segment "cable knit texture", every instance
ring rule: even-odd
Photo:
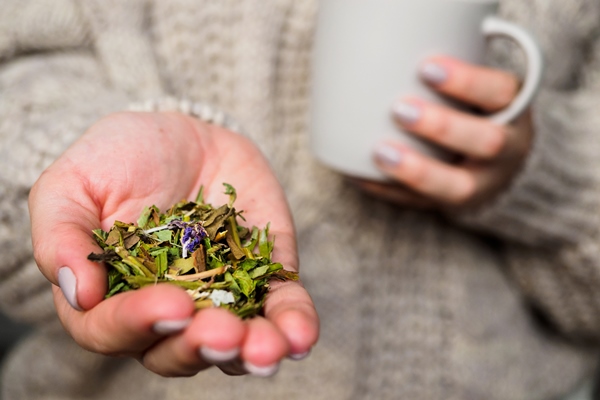
[[[600,101],[600,4],[593,0],[502,0],[499,13],[528,27],[540,40],[548,65],[542,88],[532,108],[536,133],[532,150],[522,170],[505,192],[481,209],[449,218],[394,207],[366,197],[344,183],[343,178],[315,163],[308,151],[307,135],[310,52],[318,1],[314,0],[5,0],[0,11],[0,266],[0,307],[12,317],[34,323],[40,328],[15,349],[3,367],[3,399],[227,399],[471,399],[558,399],[591,374],[600,337],[600,142],[598,105]],[[134,104],[153,109],[174,108],[226,126],[233,120],[268,156],[289,197],[298,230],[302,275],[322,318],[322,337],[309,358],[301,362],[285,362],[277,376],[267,379],[225,376],[214,368],[191,378],[167,379],[153,375],[131,360],[108,358],[86,352],[75,345],[56,323],[49,286],[32,260],[26,195],[40,173],[98,118]],[[494,43],[489,56],[493,64],[521,73],[524,60],[511,43]],[[155,104],[153,98],[176,98]]]

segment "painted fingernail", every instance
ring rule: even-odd
[[[386,144],[382,144],[375,148],[374,156],[377,161],[385,166],[390,167],[395,167],[399,165],[402,161],[402,155],[398,149]]]
[[[77,279],[72,270],[69,267],[65,266],[59,269],[58,274],[58,280],[59,286],[63,294],[67,301],[74,309],[78,311],[82,311],[82,309],[79,305],[77,299],[76,291],[77,283]]]
[[[152,328],[155,333],[161,335],[170,335],[181,331],[187,327],[191,323],[191,318],[188,318],[180,320],[162,320],[158,321],[154,324]]]
[[[292,354],[291,353],[288,357],[293,360],[298,361],[304,359],[310,354],[310,350],[307,351],[302,353]]]
[[[228,350],[216,350],[206,346],[202,346],[199,351],[201,357],[206,361],[213,364],[225,363],[233,360],[239,356],[240,352],[239,348],[236,348]]]
[[[442,84],[446,81],[448,77],[448,73],[447,69],[440,65],[432,62],[428,62],[423,65],[420,72],[422,79],[427,82],[434,85]]]
[[[246,361],[244,364],[245,369],[252,375],[260,377],[269,377],[274,375],[278,371],[279,367],[279,363],[274,364],[267,366],[257,366],[253,364]]]
[[[392,110],[396,117],[403,123],[408,125],[416,123],[421,117],[421,110],[419,107],[409,103],[403,102],[399,102],[394,105]]]

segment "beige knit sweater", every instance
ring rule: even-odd
[[[569,391],[591,373],[600,336],[600,5],[596,0],[503,0],[500,13],[529,27],[538,36],[548,63],[544,85],[534,106],[535,143],[525,166],[505,193],[481,209],[465,215],[443,216],[397,208],[367,197],[345,184],[340,176],[314,163],[306,144],[309,57],[316,0],[4,0],[0,5],[0,304],[3,310],[18,319],[35,323],[40,329],[19,345],[3,368],[3,399],[340,399],[553,399]],[[316,303],[322,319],[322,337],[309,358],[301,362],[285,362],[275,378],[229,377],[214,369],[186,379],[166,379],[153,375],[131,360],[106,358],[80,350],[57,326],[49,286],[32,261],[26,203],[28,190],[42,170],[101,115],[127,108],[130,103],[167,95],[205,102],[228,111],[268,155],[289,196],[298,230],[303,278]],[[495,47],[494,62],[518,71],[521,64],[518,51],[506,44]]]

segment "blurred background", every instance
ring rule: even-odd
[[[30,327],[26,325],[16,323],[8,318],[4,314],[0,313],[0,362],[4,360],[5,357],[13,346],[30,332]]]

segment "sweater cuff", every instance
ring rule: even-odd
[[[241,133],[241,129],[239,125],[231,116],[219,109],[203,103],[191,101],[187,99],[176,99],[172,97],[165,97],[163,98],[152,99],[142,102],[138,102],[134,103],[129,106],[129,111],[148,112],[153,112],[174,111],[189,115],[210,124],[218,125],[226,129],[237,133]]]
[[[550,245],[558,243],[576,243],[598,230],[600,211],[600,138],[598,132],[600,125],[600,114],[597,110],[600,98],[598,93],[573,92],[572,94],[545,91],[540,93],[532,108],[535,136],[530,153],[523,168],[515,178],[509,188],[492,202],[474,211],[455,216],[459,222],[473,228],[486,231],[510,240],[530,245]]]

